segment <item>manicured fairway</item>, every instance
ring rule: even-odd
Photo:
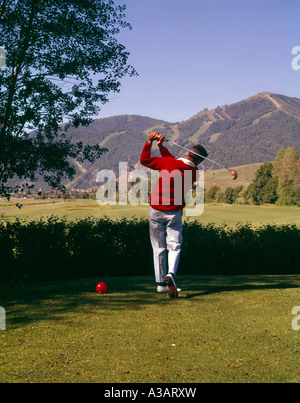
[[[13,220],[17,218],[30,220],[53,215],[60,217],[66,217],[71,220],[81,219],[91,215],[95,217],[102,217],[106,215],[112,219],[119,219],[123,217],[130,218],[134,216],[138,218],[146,218],[148,214],[149,206],[99,206],[95,200],[76,200],[63,202],[61,201],[46,201],[42,203],[37,201],[32,206],[32,202],[22,201],[24,208],[20,210],[14,208],[15,203],[0,202],[0,220]],[[250,223],[254,226],[258,226],[262,224],[293,224],[300,225],[300,208],[292,207],[260,206],[251,206],[229,205],[215,204],[217,205],[205,205],[204,213],[199,217],[189,219],[197,219],[205,224],[210,223],[221,225],[225,223],[230,226],[234,226],[238,223]],[[13,208],[15,209],[5,210],[8,208]]]
[[[178,281],[184,290],[178,300],[172,300],[166,295],[156,294],[152,278],[102,278],[62,282],[0,286],[0,305],[6,309],[7,321],[7,331],[0,331],[1,359],[0,382],[52,382],[147,383],[256,382],[275,382],[298,383],[300,379],[300,331],[292,330],[292,309],[300,304],[300,276],[179,277]],[[106,295],[96,295],[95,288],[98,281],[105,281],[109,287]]]

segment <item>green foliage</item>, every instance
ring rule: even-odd
[[[29,222],[18,220],[13,223],[0,223],[0,246],[1,258],[0,275],[2,281],[47,280],[54,280],[104,276],[153,275],[152,249],[149,238],[149,225],[146,219],[123,219],[113,221],[106,217],[100,219],[88,218],[71,222],[54,217]],[[253,228],[247,224],[230,228],[226,226],[204,225],[198,221],[185,221],[184,226],[184,240],[180,268],[181,274],[291,274],[300,273],[298,250],[300,239],[300,229],[293,225],[269,225]]]
[[[243,196],[248,202],[259,205],[268,203],[282,205],[299,205],[300,170],[299,154],[294,147],[288,147],[287,149],[281,148],[278,153],[274,163],[266,162],[258,169],[252,182],[245,191]]]
[[[207,203],[214,202],[216,199],[217,192],[221,189],[217,186],[212,186],[210,189],[205,192],[205,202]]]
[[[224,194],[224,199],[225,203],[229,204],[233,204],[234,202],[234,196],[233,189],[231,188],[226,188]]]
[[[118,43],[115,37],[123,28],[132,28],[124,20],[125,6],[116,6],[112,0],[49,1],[27,0],[17,1],[4,1],[0,10],[0,30],[1,44],[6,50],[7,68],[0,72],[0,194],[8,196],[7,182],[15,176],[21,179],[25,178],[33,182],[39,173],[50,187],[58,187],[64,177],[72,179],[76,172],[69,159],[76,160],[79,164],[86,160],[92,163],[104,153],[98,144],[90,145],[65,139],[60,125],[65,122],[64,131],[71,127],[88,126],[100,109],[99,105],[108,102],[108,93],[119,92],[121,78],[126,75],[136,75],[135,71],[127,62],[129,54],[123,45]],[[35,130],[35,135],[29,135],[27,130]]]
[[[298,187],[295,192],[295,202],[298,207],[300,207],[300,187]]]
[[[292,147],[286,148],[288,149],[281,148],[274,162],[273,172],[273,176],[277,178],[278,182],[278,187],[277,191],[278,195],[278,205],[297,205],[297,194],[300,184],[300,166],[299,153]]]
[[[221,189],[221,188],[217,186],[212,186],[210,189],[205,192],[205,203],[209,203],[213,202],[222,203],[232,204],[236,202],[239,196],[243,189],[243,186],[238,186],[235,188],[227,187],[223,193]]]
[[[254,204],[275,203],[277,199],[277,192],[278,182],[276,177],[274,178],[272,174],[273,170],[273,164],[268,162],[260,167],[256,172],[255,177],[251,186],[248,190],[247,194],[247,198],[253,201]]]

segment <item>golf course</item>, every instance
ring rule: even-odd
[[[299,0],[196,1],[84,0],[2,0],[0,6],[0,384],[98,384],[98,400],[118,398],[134,401],[140,398],[203,398],[203,384],[300,384],[300,106],[299,85],[300,81]]]
[[[177,280],[183,290],[178,300],[170,300],[166,294],[156,294],[152,278],[136,277],[103,278],[108,286],[108,293],[99,296],[94,290],[99,279],[87,279],[68,282],[58,282],[9,287],[1,287],[1,303],[6,307],[7,319],[7,332],[0,332],[1,352],[1,382],[20,383],[198,383],[206,382],[231,383],[298,383],[300,379],[299,351],[300,333],[292,329],[292,309],[299,304],[300,276],[239,276],[235,277],[205,276],[181,277]]]
[[[0,285],[0,304],[6,311],[6,331],[0,331],[1,355],[1,382],[18,383],[187,383],[298,383],[300,379],[300,334],[293,324],[298,319],[291,311],[300,305],[300,275],[212,275],[194,276],[179,272],[177,283],[182,290],[177,300],[170,299],[167,294],[157,294],[153,276],[114,276],[114,267],[109,267],[112,276],[61,281],[33,282],[19,281]],[[107,216],[113,220],[147,217],[148,207],[116,206],[100,207],[94,200],[58,201],[24,201],[22,209],[15,208],[15,202],[1,202],[1,221],[12,222],[17,218],[28,222],[52,215],[69,220],[83,219],[91,215],[97,218]],[[251,223],[254,227],[266,224],[300,224],[300,208],[226,205],[208,205],[200,217],[187,219],[222,225],[234,226],[238,223]],[[96,286],[99,281],[107,283],[108,289],[106,294],[97,294]],[[101,258],[99,254],[99,273],[101,273]]]
[[[13,220],[17,218],[27,220],[35,220],[41,217],[48,217],[53,216],[70,220],[82,219],[92,216],[96,218],[100,218],[106,216],[113,220],[125,218],[129,219],[133,217],[140,218],[147,218],[149,209],[149,206],[122,206],[118,205],[114,206],[99,206],[95,200],[73,200],[69,201],[55,200],[11,200],[10,202],[4,201],[0,201],[0,221]],[[294,207],[280,207],[272,205],[266,206],[251,206],[220,204],[209,204],[205,206],[203,214],[198,217],[188,217],[189,220],[197,220],[205,224],[212,223],[216,225],[220,225],[225,224],[230,226],[234,226],[239,223],[250,223],[254,226],[265,224],[293,224],[300,225],[300,208]],[[20,209],[15,205],[19,203],[24,207]],[[184,219],[187,219],[184,214]]]

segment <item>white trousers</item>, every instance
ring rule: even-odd
[[[150,237],[153,250],[154,266],[156,283],[163,285],[165,282],[165,276],[169,273],[176,275],[179,263],[182,241],[183,241],[182,232],[182,210],[175,212],[166,212],[155,210],[150,205],[149,214]]]

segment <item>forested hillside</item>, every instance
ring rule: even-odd
[[[281,147],[295,147],[299,152],[300,148],[300,99],[264,92],[242,101],[231,105],[219,106],[212,110],[203,110],[188,120],[176,123],[172,123],[141,116],[131,115],[116,116],[95,120],[90,126],[71,129],[67,132],[66,137],[75,142],[81,141],[90,145],[98,144],[109,150],[94,164],[86,163],[82,166],[77,165],[77,174],[72,183],[66,183],[69,187],[86,189],[96,185],[96,176],[98,171],[102,169],[113,169],[117,174],[119,162],[128,162],[128,169],[139,167],[139,159],[147,134],[153,130],[157,130],[170,139],[188,147],[194,144],[202,144],[208,152],[210,158],[228,166],[235,166],[273,161]],[[179,150],[173,146],[167,145],[171,152],[176,156],[183,156],[184,152]],[[206,171],[218,168],[213,164],[205,161],[202,165]],[[157,155],[158,151],[154,146],[153,153]]]

